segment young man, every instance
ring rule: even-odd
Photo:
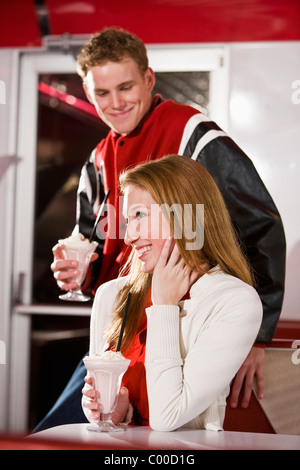
[[[282,307],[285,271],[285,238],[280,216],[269,194],[250,160],[242,151],[219,127],[203,114],[191,107],[177,104],[158,95],[153,98],[151,94],[155,83],[155,75],[149,66],[145,45],[137,37],[122,30],[108,28],[91,38],[83,48],[78,60],[78,69],[87,97],[95,107],[100,117],[111,129],[107,137],[100,142],[83,168],[78,191],[77,230],[89,237],[100,205],[105,193],[110,189],[108,216],[108,232],[105,239],[99,238],[99,257],[92,265],[91,284],[94,290],[102,283],[117,276],[125,252],[124,238],[118,222],[115,225],[114,217],[119,211],[118,175],[122,170],[146,160],[160,158],[166,154],[176,153],[193,158],[206,167],[216,182],[226,202],[231,218],[254,270],[257,280],[257,290],[263,303],[264,311],[262,326],[256,342],[235,380],[232,391],[231,404],[235,408],[244,380],[245,384],[242,406],[248,406],[255,373],[257,377],[259,397],[263,395],[263,377],[262,368],[265,350],[260,346],[272,339]],[[80,410],[81,389],[85,372],[84,366],[80,365],[63,396],[50,414],[51,421],[47,420],[39,429],[55,425],[82,420],[82,415],[76,417],[70,406],[65,406],[72,397]],[[76,263],[64,260],[61,250],[57,245],[53,250],[54,258],[52,268],[59,287],[65,291],[77,286],[73,280],[76,275]],[[70,410],[70,417],[65,414],[65,409]]]

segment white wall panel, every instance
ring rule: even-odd
[[[283,220],[287,242],[287,261],[286,290],[281,319],[300,319],[300,158],[300,42],[290,42],[278,43],[241,44],[230,45],[230,103],[229,130],[230,134],[249,156],[252,160],[266,185],[278,208]]]

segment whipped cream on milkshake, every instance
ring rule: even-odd
[[[92,253],[97,249],[98,243],[93,241],[91,242],[80,233],[76,233],[64,239],[60,239],[59,242],[60,245],[64,245],[64,255],[66,259],[70,260],[74,260],[78,261],[78,268],[79,273],[76,279],[76,281],[80,287],[81,286],[86,276],[87,271]]]
[[[116,351],[108,350],[101,354],[97,354],[88,356],[85,356],[92,359],[101,360],[106,360],[113,361],[126,360],[126,359],[122,354],[120,351]]]
[[[59,239],[59,243],[71,248],[80,250],[87,249],[87,247],[90,247],[91,243],[83,234],[79,233],[75,233],[64,239]]]

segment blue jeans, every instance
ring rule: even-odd
[[[67,424],[80,423],[85,423],[87,420],[83,412],[81,404],[82,394],[82,389],[84,385],[84,378],[86,375],[86,369],[82,360],[81,360],[65,388],[60,396],[52,408],[41,422],[34,428],[33,433],[56,426]]]

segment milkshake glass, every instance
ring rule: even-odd
[[[71,236],[65,239],[59,240],[59,244],[64,246],[64,253],[65,259],[78,261],[78,267],[79,273],[75,281],[81,286],[85,279],[89,264],[92,253],[97,249],[98,243],[94,241],[91,242],[81,234],[79,233]],[[74,301],[78,301],[82,302],[90,300],[91,297],[82,293],[81,288],[79,288],[71,290],[65,294],[59,296],[60,300]]]
[[[93,378],[93,384],[96,391],[99,396],[97,400],[101,406],[99,422],[87,427],[88,430],[99,432],[112,432],[123,431],[124,428],[120,425],[115,425],[112,421],[112,413],[116,405],[123,375],[127,370],[131,360],[126,359],[120,352],[107,351],[100,355],[87,356],[83,359],[85,366],[90,374]]]

